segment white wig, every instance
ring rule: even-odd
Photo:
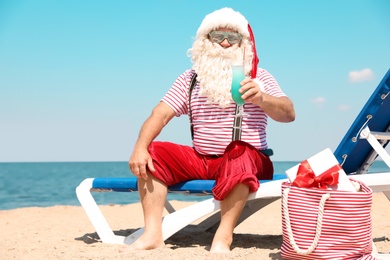
[[[206,15],[197,32],[195,41],[191,49],[189,49],[188,54],[191,58],[193,63],[193,68],[198,75],[197,79],[200,83],[200,94],[207,96],[210,103],[219,103],[220,107],[224,107],[232,101],[230,91],[231,79],[232,81],[230,65],[234,63],[245,64],[246,75],[256,78],[257,66],[258,60],[252,31],[247,21],[244,16],[230,8],[223,8]],[[235,30],[243,36],[242,42],[239,47],[235,46],[226,49],[218,44],[213,43],[208,40],[208,33],[219,28],[229,28]]]

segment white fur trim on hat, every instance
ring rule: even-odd
[[[250,36],[248,30],[248,22],[244,16],[240,13],[230,8],[226,7],[215,11],[207,15],[202,22],[197,32],[196,39],[203,35],[207,35],[211,31],[220,28],[227,27],[225,28],[230,28],[235,30],[243,36],[249,38]]]

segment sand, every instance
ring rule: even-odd
[[[208,249],[213,237],[213,232],[197,232],[193,225],[180,231],[166,241],[166,247],[162,249],[134,252],[123,252],[123,245],[102,244],[94,229],[82,208],[78,206],[55,206],[51,207],[34,207],[0,211],[0,226],[1,230],[0,243],[0,259],[190,259],[205,259],[208,254]],[[234,239],[231,254],[225,259],[281,259],[280,250],[282,242],[282,232],[280,208],[280,199],[265,207],[235,228]],[[102,211],[116,234],[127,234],[143,226],[143,221],[140,203],[128,205],[113,205],[101,206]],[[390,203],[382,193],[374,193],[372,210],[373,228],[373,238],[378,252],[390,253]],[[181,208],[193,202],[187,202],[172,201],[175,208]]]

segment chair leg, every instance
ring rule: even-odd
[[[260,199],[248,200],[245,205],[239,219],[238,220],[236,224],[236,226],[237,226],[259,210],[273,202],[279,199],[280,198],[275,197],[274,198],[270,198],[266,199],[264,198]],[[219,225],[220,221],[220,212],[218,211],[211,216],[204,220],[200,223],[196,225],[196,230],[199,231],[204,231],[215,232],[217,229]]]
[[[372,147],[378,154],[387,165],[389,168],[390,166],[390,156],[387,152],[383,147],[381,143],[379,143],[378,139],[373,135],[368,126],[361,131],[360,137],[367,140]],[[387,135],[383,137],[386,140],[388,140],[388,136]]]
[[[249,217],[255,213],[259,210],[273,202],[279,199],[280,198],[268,198],[266,199],[262,198],[264,199],[253,200],[247,201],[247,202],[240,217],[237,222],[236,226],[243,222],[245,220]]]
[[[204,220],[198,224],[196,226],[196,231],[200,231],[203,232],[207,231],[211,232],[215,232],[219,225],[220,221],[220,211],[216,212],[212,215],[208,217]]]
[[[389,201],[390,201],[390,191],[383,191],[383,192]]]
[[[92,187],[93,178],[89,178],[84,180],[76,189],[76,193],[80,203],[85,211],[87,215],[95,229],[99,237],[103,243],[123,244],[125,237],[121,236],[115,235],[108,223],[106,219],[100,210],[93,197],[90,191]]]
[[[165,202],[164,206],[165,208],[168,212],[168,213],[172,213],[176,211],[172,205],[168,200],[168,198]]]

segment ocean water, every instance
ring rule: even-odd
[[[82,180],[93,177],[133,177],[128,168],[127,162],[52,162],[42,163],[0,163],[0,210],[4,210],[25,207],[45,207],[57,205],[80,205],[76,196],[75,190]],[[99,205],[104,204],[127,204],[134,203],[139,201],[138,192],[104,192],[102,193],[93,193],[93,195]],[[206,198],[203,196],[178,194],[169,194],[169,199],[188,201],[199,201]],[[275,173],[282,173],[299,162],[284,161],[280,162],[274,162]],[[389,170],[386,164],[381,161],[375,161],[370,170],[376,172]]]

